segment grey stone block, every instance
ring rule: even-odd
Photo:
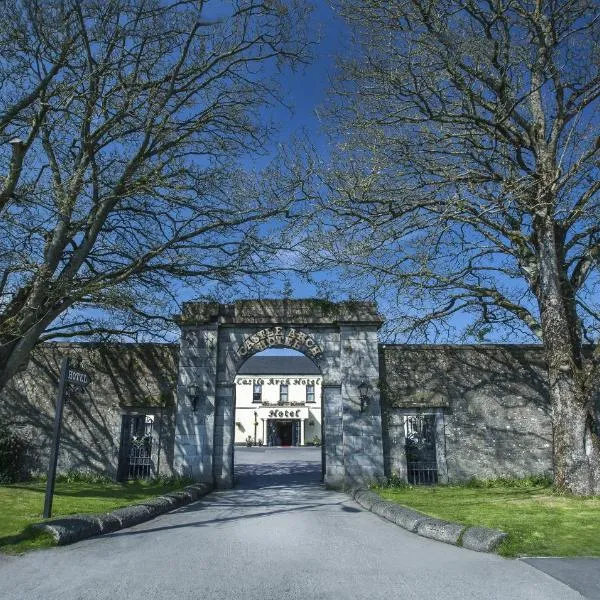
[[[73,516],[52,520],[34,525],[34,528],[50,533],[54,538],[58,545],[64,545],[101,534],[101,524],[97,515],[73,515]]]
[[[189,503],[194,500],[192,492],[185,490],[181,491],[177,491],[166,494],[163,496],[169,498],[173,498],[176,502],[178,506],[182,506]]]
[[[212,491],[212,485],[208,483],[196,483],[185,487],[184,489],[196,494],[196,500],[206,495]]]
[[[158,497],[155,497],[141,503],[141,505],[146,506],[150,514],[150,518],[163,514],[174,508],[176,508],[176,504],[174,498],[168,498],[162,496]]]
[[[361,490],[356,494],[355,499],[359,504],[368,510],[371,510],[372,506],[377,503],[382,501],[381,497],[377,494],[373,492],[365,490]]]
[[[106,513],[104,514],[97,515],[99,522],[101,530],[101,534],[110,533],[119,530],[121,527],[120,523],[117,517],[111,513]]]
[[[506,538],[507,534],[501,531],[493,529],[481,527],[469,527],[464,533],[462,539],[462,546],[469,549],[481,552],[493,552],[502,541]]]
[[[439,541],[456,545],[466,526],[438,519],[428,518],[417,525],[417,533],[422,536]]]
[[[371,511],[381,517],[392,522],[395,522],[395,517],[397,504],[383,500],[376,503],[372,506]]]
[[[190,485],[185,487],[184,490],[191,495],[191,500],[193,501],[197,500],[203,495],[200,490],[199,487],[194,485]]]
[[[121,528],[130,527],[150,519],[151,515],[149,508],[143,505],[133,505],[112,511],[110,514],[116,517],[119,521]]]
[[[397,505],[394,509],[390,510],[391,520],[396,524],[412,532],[416,532],[421,523],[431,518],[424,514],[403,506]]]
[[[357,493],[361,491],[366,491],[363,487],[355,485],[348,488],[347,492],[353,499],[355,498]]]

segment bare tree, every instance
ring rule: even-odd
[[[402,316],[424,333],[444,322],[456,325],[468,318],[470,331],[484,336],[492,328],[507,333],[526,330],[543,341],[548,367],[554,438],[554,471],[557,487],[579,494],[600,493],[600,449],[593,397],[598,384],[600,305],[598,301],[600,242],[600,9],[596,0],[340,0],[337,4],[356,35],[354,56],[341,60],[327,120],[338,144],[333,165],[328,167],[321,183],[327,199],[321,207],[320,265],[331,265],[343,260],[353,289],[395,287]],[[591,355],[584,346],[587,341],[592,345]]]
[[[305,4],[294,0],[239,0],[227,6],[227,13],[211,21],[206,16],[213,3],[194,0],[12,0],[0,5],[0,389],[25,361],[36,342],[51,337],[126,331],[132,319],[149,322],[169,308],[181,280],[203,284],[265,269],[262,256],[265,219],[285,213],[290,200],[275,189],[276,181],[267,177],[266,183],[241,172],[235,158],[263,149],[271,129],[266,108],[279,101],[275,69],[306,61]],[[96,320],[99,310],[119,317]]]

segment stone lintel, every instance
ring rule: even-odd
[[[181,314],[175,317],[181,327],[214,323],[236,325],[246,324],[261,325],[271,325],[284,323],[288,326],[330,326],[335,323],[370,324],[380,327],[383,323],[383,318],[379,315],[375,302],[350,301],[337,303],[314,299],[303,300],[241,300],[231,304],[192,302],[184,302]]]

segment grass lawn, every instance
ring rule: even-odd
[[[52,512],[53,517],[82,513],[100,513],[140,502],[147,498],[178,489],[190,482],[178,480],[171,481],[137,481],[124,483],[71,481],[56,481]],[[0,552],[17,553],[32,549],[55,545],[50,535],[31,530],[28,526],[42,520],[46,481],[32,481],[0,486]]]
[[[557,494],[548,482],[525,481],[521,482],[490,482],[479,487],[461,486],[374,488],[384,498],[437,517],[467,525],[480,525],[502,530],[509,534],[499,548],[499,554],[510,557],[521,556],[600,556],[600,497],[582,498]]]

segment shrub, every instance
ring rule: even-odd
[[[384,484],[379,487],[392,488],[398,488],[403,489],[412,487],[406,480],[405,478],[400,477],[398,473],[394,472],[387,478]]]
[[[159,475],[148,481],[151,483],[156,483],[162,485],[166,487],[182,487],[193,484],[195,482],[192,478],[175,474],[171,475]]]
[[[470,480],[456,484],[460,487],[473,488],[526,488],[551,487],[553,482],[551,478],[545,475],[534,475],[523,478],[501,477],[490,479],[485,479],[471,478]]]
[[[66,472],[56,475],[56,481],[66,483],[86,483],[93,484],[112,483],[112,479],[105,475],[94,473],[87,471],[82,471],[70,470]]]
[[[17,433],[5,430],[0,430],[0,484],[11,483],[28,479],[29,475],[27,467],[27,461],[28,441],[23,437]]]

